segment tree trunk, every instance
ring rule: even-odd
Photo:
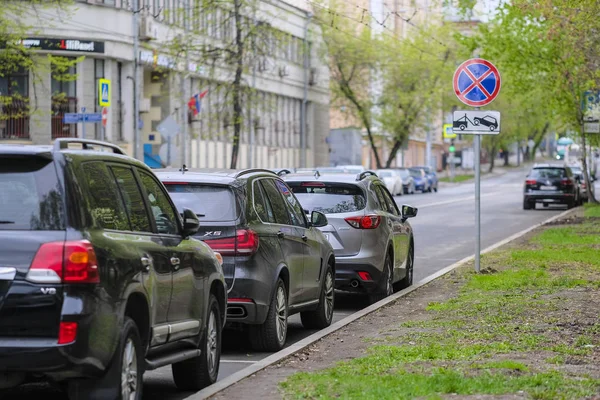
[[[534,141],[534,145],[532,150],[531,159],[532,162],[535,162],[536,155],[541,143],[546,135],[548,128],[549,130],[550,123],[546,122],[543,129],[541,131],[539,136],[535,136],[533,139]]]
[[[582,139],[583,155],[582,159],[584,179],[586,185],[586,189],[588,197],[588,203],[599,204],[595,197],[593,192],[591,190],[591,184],[593,184],[590,179],[588,172],[587,163],[587,155],[586,136],[584,132],[582,135]]]
[[[243,124],[243,114],[241,96],[242,98],[242,82],[243,66],[244,42],[242,39],[242,27],[241,0],[234,0],[234,14],[236,29],[236,35],[235,40],[236,46],[235,63],[235,74],[232,86],[232,96],[234,137],[233,138],[230,169],[236,169],[237,165],[241,132]]]
[[[510,165],[509,162],[510,152],[507,150],[506,149],[503,153],[504,161],[504,166],[508,166]]]
[[[497,148],[494,146],[493,145],[490,149],[489,154],[490,162],[490,166],[488,172],[491,173],[492,173],[495,166],[495,160],[497,153]]]

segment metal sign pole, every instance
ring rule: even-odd
[[[474,141],[475,145],[475,214],[476,236],[475,263],[475,270],[478,274],[480,271],[481,238],[480,213],[480,163],[481,141],[481,135],[475,135]]]
[[[83,115],[82,118],[82,138],[85,139],[86,139],[86,117],[85,112],[86,114],[86,108],[82,106],[81,111]]]

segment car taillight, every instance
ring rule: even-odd
[[[348,224],[354,228],[359,229],[376,229],[379,225],[381,221],[381,217],[377,215],[368,215],[361,217],[349,217],[345,219]]]
[[[527,185],[533,185],[537,184],[537,180],[533,179],[527,179],[526,182]]]
[[[33,260],[26,278],[29,281],[35,283],[100,283],[97,261],[95,252],[90,242],[86,240],[79,241],[53,242],[42,244],[38,250]]]
[[[58,344],[68,344],[74,342],[76,338],[78,325],[77,322],[60,322],[58,340]]]
[[[223,256],[246,255],[254,254],[258,250],[259,244],[259,237],[257,233],[251,230],[237,230],[235,237],[219,239],[210,239],[203,241],[216,252],[218,252]]]
[[[561,181],[562,184],[566,186],[571,186],[573,185],[573,181],[567,178],[563,178]]]

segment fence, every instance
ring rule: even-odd
[[[52,114],[51,129],[52,139],[67,137],[77,137],[77,124],[66,124],[63,122],[65,113],[77,113],[77,97],[62,97],[53,99],[52,104]]]

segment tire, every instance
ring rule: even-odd
[[[523,203],[523,208],[524,210],[528,210],[532,209],[532,205],[530,201],[524,200]]]
[[[383,274],[379,283],[379,287],[374,292],[369,295],[369,300],[371,304],[375,303],[393,294],[394,292],[393,286],[393,282],[392,261],[388,253],[384,262]]]
[[[121,329],[119,343],[110,367],[103,378],[96,380],[85,380],[68,382],[67,389],[69,399],[73,400],[104,399],[108,398],[122,400],[142,400],[143,378],[145,360],[143,348],[138,329],[134,321],[126,315]],[[125,388],[121,386],[124,380],[128,383]]]
[[[436,192],[437,194],[438,190],[437,184],[435,188],[434,187],[434,192]]]
[[[281,350],[284,346],[286,341],[288,324],[287,320],[288,314],[288,295],[283,280],[278,278],[270,305],[266,320],[262,325],[258,325],[250,326],[249,337],[252,348],[257,351],[275,352]]]
[[[413,285],[414,271],[414,247],[411,241],[411,243],[407,257],[407,263],[406,270],[407,272],[404,278],[398,282],[394,284],[394,291],[399,291],[405,289]]]
[[[335,279],[333,274],[331,265],[327,265],[320,294],[318,309],[311,311],[301,312],[300,317],[304,328],[309,329],[323,329],[331,325],[333,316],[335,295],[334,285]]]
[[[218,375],[221,351],[222,335],[222,325],[221,314],[217,300],[212,293],[209,299],[205,330],[200,341],[200,346],[201,354],[197,357],[173,364],[172,367],[172,373],[175,384],[178,389],[186,391],[198,391],[216,382]]]
[[[496,126],[492,125],[489,127],[491,129],[489,130],[493,132],[496,128]]]

